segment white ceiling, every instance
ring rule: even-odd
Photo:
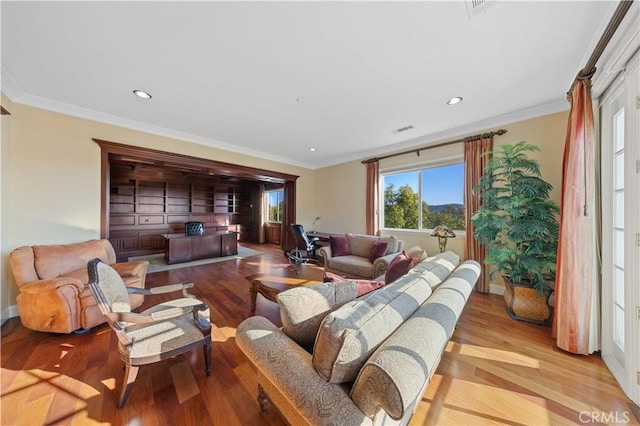
[[[12,101],[311,168],[316,168],[417,146],[568,108],[565,95],[579,69],[583,67],[618,3],[611,1],[496,1],[483,13],[469,20],[465,1],[387,2],[20,2],[2,1],[2,90]],[[142,89],[154,95],[152,100],[138,99],[131,90]],[[453,96],[463,96],[465,101],[453,107],[445,104]],[[415,129],[397,134],[392,130],[409,125]]]

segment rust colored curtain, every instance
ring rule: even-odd
[[[555,307],[553,331],[558,347],[566,351],[578,354],[589,354],[598,349],[598,330],[594,330],[599,322],[595,320],[594,315],[598,315],[598,308],[595,299],[599,298],[598,287],[596,251],[597,228],[596,219],[596,202],[594,170],[595,144],[594,120],[590,90],[590,79],[576,81],[568,95],[571,106],[564,151],[560,224],[555,291]]]
[[[376,235],[379,229],[377,210],[378,212],[378,183],[379,163],[377,160],[366,163],[367,170],[366,183],[366,234],[372,235]]]
[[[480,293],[488,293],[490,284],[489,279],[489,274],[484,263],[486,252],[486,248],[478,243],[474,236],[474,228],[471,221],[471,218],[481,204],[480,195],[472,190],[477,184],[490,158],[489,154],[483,156],[483,153],[493,150],[493,136],[480,139],[465,141],[464,150],[465,178],[465,189],[464,193],[465,211],[466,243],[465,255],[467,259],[472,259],[477,261],[483,266],[475,290]]]

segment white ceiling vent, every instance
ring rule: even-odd
[[[495,0],[466,0],[466,4],[468,19],[470,20],[486,12],[488,8],[495,4]]]

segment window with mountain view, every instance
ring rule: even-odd
[[[397,229],[426,230],[432,229],[439,225],[445,225],[454,230],[465,230],[464,209],[464,163],[458,163],[415,170],[384,174],[381,176],[383,192],[383,206],[382,223],[384,228]]]

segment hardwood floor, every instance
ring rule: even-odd
[[[149,274],[146,287],[189,281],[196,283],[193,294],[210,304],[213,327],[212,374],[206,378],[201,350],[141,368],[127,404],[123,409],[117,409],[115,403],[124,372],[117,352],[115,335],[105,324],[82,335],[63,335],[40,333],[22,327],[17,317],[2,325],[1,354],[1,416],[3,425],[71,424],[156,425],[278,425],[285,424],[273,408],[261,413],[256,402],[257,390],[253,369],[234,342],[235,328],[250,312],[249,284],[244,276],[289,266],[280,250],[272,246],[246,244],[265,253],[259,256]],[[473,294],[435,375],[410,424],[465,424],[561,425],[568,424],[639,424],[633,412],[639,411],[624,395],[598,355],[586,357],[567,354],[556,348],[547,328],[511,320],[504,311],[502,299],[497,296]],[[144,307],[161,301],[163,296],[145,299]]]

